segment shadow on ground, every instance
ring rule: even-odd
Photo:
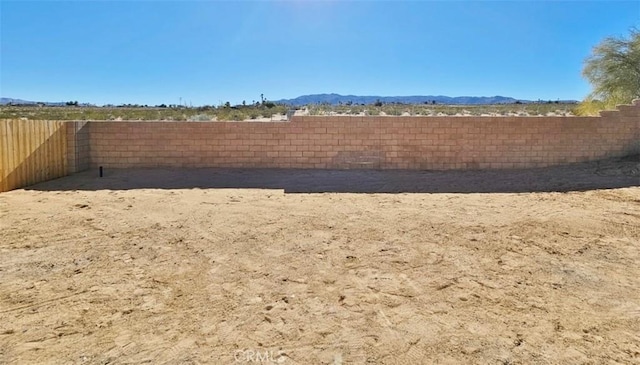
[[[91,190],[170,189],[221,189],[225,188],[242,189],[278,189],[288,193],[501,193],[547,192],[565,192],[640,186],[640,154],[625,157],[586,163],[531,169],[462,171],[366,170],[315,170],[293,169],[222,169],[216,168],[194,169],[106,169],[101,179],[97,170],[92,170],[28,187],[27,190],[51,191]]]

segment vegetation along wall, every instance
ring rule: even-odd
[[[289,122],[146,122],[130,121],[80,122],[0,121],[1,182],[0,191],[5,191],[91,168],[149,168],[160,167],[183,168],[217,167],[242,168],[382,169],[423,169],[430,170],[527,168],[579,162],[640,152],[640,99],[632,105],[619,106],[618,110],[601,112],[601,117],[348,117],[296,116]]]

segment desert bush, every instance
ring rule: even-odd
[[[187,121],[210,121],[214,118],[212,116],[205,114],[197,114],[187,118]]]

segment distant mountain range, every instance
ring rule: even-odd
[[[317,94],[300,96],[293,99],[284,99],[273,101],[276,103],[298,106],[313,104],[327,104],[334,105],[352,103],[369,105],[377,102],[388,103],[417,104],[429,104],[434,102],[438,104],[457,105],[476,105],[499,104],[510,104],[518,102],[525,103],[532,103],[537,101],[516,99],[511,97],[497,96],[487,97],[461,96],[457,97],[426,95],[428,96],[365,96],[332,94]],[[570,100],[560,100],[561,103],[573,103],[578,101]]]
[[[50,106],[61,106],[67,104],[64,102],[38,102],[19,99],[9,98],[2,97],[1,99],[0,97],[0,105],[14,104],[19,105],[31,105],[42,104]]]
[[[347,104],[362,104],[369,105],[377,102],[386,103],[419,104],[430,104],[434,102],[437,104],[456,105],[482,105],[495,104],[532,103],[537,101],[516,99],[511,97],[498,96],[486,97],[463,96],[455,97],[444,96],[440,95],[436,96],[431,95],[425,96],[366,96],[332,94],[317,94],[300,96],[293,99],[282,99],[273,101],[274,103],[283,104],[294,106],[301,106],[315,104],[328,104],[332,105]],[[19,99],[1,97],[0,100],[0,105],[15,104],[28,105],[43,104],[49,106],[62,106],[66,104],[65,102],[38,102]],[[561,103],[575,103],[578,101],[572,100],[557,100]],[[82,103],[81,105],[91,105]]]

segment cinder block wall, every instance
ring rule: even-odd
[[[78,130],[88,135],[88,144],[82,137],[77,148],[89,147],[89,162],[83,160],[84,152],[78,154],[79,166],[118,168],[179,167],[321,168],[416,169],[486,169],[540,167],[591,160],[613,156],[640,152],[640,100],[633,105],[619,107],[618,111],[602,112],[600,117],[297,117],[290,122],[90,122]]]

